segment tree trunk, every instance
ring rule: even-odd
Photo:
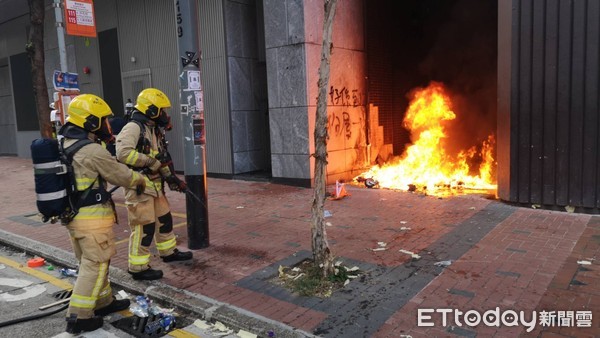
[[[323,41],[321,55],[321,60],[319,69],[318,92],[316,115],[316,121],[314,133],[315,151],[315,172],[314,195],[312,203],[312,215],[311,219],[312,233],[312,248],[314,263],[322,268],[322,276],[325,277],[334,274],[334,269],[333,256],[328,245],[326,232],[324,224],[324,205],[326,189],[327,142],[328,137],[327,128],[327,91],[329,86],[330,64],[330,60],[332,45],[332,32],[337,0],[325,0],[325,8],[323,32]]]
[[[52,128],[50,120],[50,113],[48,92],[46,83],[44,61],[45,61],[44,50],[44,17],[45,13],[44,0],[28,0],[31,26],[29,40],[26,46],[26,50],[31,63],[31,73],[35,100],[41,136],[45,138],[52,138]]]

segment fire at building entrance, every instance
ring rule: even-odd
[[[495,135],[496,131],[497,73],[497,2],[490,0],[411,0],[400,1],[381,0],[365,2],[366,17],[368,92],[367,160],[369,168],[355,177],[355,181],[370,186],[419,192],[439,196],[483,190],[487,192],[496,190]]]
[[[377,165],[355,179],[361,181],[368,179],[383,188],[417,191],[438,196],[477,190],[496,190],[494,153],[495,141],[494,135],[490,134],[487,139],[478,146],[473,146],[465,150],[460,150],[456,156],[451,155],[446,149],[448,143],[446,126],[456,119],[456,114],[452,110],[451,100],[441,83],[433,82],[427,87],[416,89],[411,94],[411,100],[402,125],[409,130],[414,138],[401,157],[395,158],[381,166]]]

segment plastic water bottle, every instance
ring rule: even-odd
[[[162,327],[167,331],[171,329],[171,326],[175,324],[175,320],[174,316],[170,315],[166,315],[159,321]]]
[[[77,275],[77,271],[74,269],[61,268],[59,271],[60,272],[62,276],[69,277],[76,277]]]
[[[162,328],[162,326],[159,320],[155,321],[154,321],[147,324],[145,328],[144,333],[148,335],[151,335],[155,333],[160,329]]]

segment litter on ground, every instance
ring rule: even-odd
[[[401,249],[398,251],[406,254],[411,255],[412,258],[416,259],[420,259],[421,257],[421,256],[417,254],[407,250]]]

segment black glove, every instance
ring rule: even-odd
[[[184,181],[180,180],[177,176],[172,174],[164,179],[168,183],[169,187],[172,191],[185,192],[187,189],[187,185]]]

